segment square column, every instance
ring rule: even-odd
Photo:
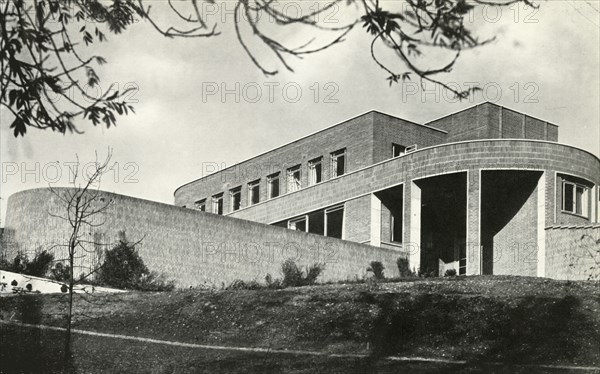
[[[481,201],[481,193],[480,189],[481,183],[481,170],[469,170],[467,174],[467,195],[466,250],[466,275],[481,275],[481,258],[482,260],[480,237],[480,223]]]

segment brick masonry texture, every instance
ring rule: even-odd
[[[301,213],[320,209],[399,184],[405,184],[414,179],[455,172],[468,171],[477,174],[480,169],[502,169],[545,170],[550,172],[566,170],[596,184],[600,183],[600,160],[591,154],[568,146],[547,142],[539,142],[524,140],[487,140],[480,141],[446,144],[426,149],[422,149],[328,181],[234,212],[230,216],[266,223],[274,223],[297,215]],[[554,187],[546,191],[553,199]]]
[[[537,187],[527,199],[516,214],[497,235],[494,239],[494,253],[493,274],[502,275],[511,275],[536,276],[537,262],[537,225],[535,224],[537,220]]]
[[[480,270],[480,257],[478,246],[480,241],[479,220],[479,170],[533,170],[546,171],[548,187],[555,172],[567,170],[576,175],[597,185],[600,181],[600,161],[590,153],[567,146],[554,143],[525,140],[484,140],[479,141],[445,144],[407,154],[314,186],[235,212],[230,216],[266,223],[274,223],[297,215],[301,212],[309,212],[363,196],[367,196],[374,191],[382,190],[398,184],[410,185],[411,180],[455,172],[468,172],[467,248],[467,274],[478,274]],[[410,188],[406,188],[405,219],[404,225],[405,243],[415,242],[416,238],[410,238],[409,231],[411,217],[410,204]],[[545,199],[547,206],[546,225],[556,205],[552,202],[557,200],[561,190],[547,187]],[[346,217],[362,216],[365,221],[369,220],[368,210],[357,213],[351,205],[346,205]],[[518,264],[513,265],[513,270],[526,274],[533,272],[535,264]],[[346,239],[354,241],[367,240],[363,235],[354,236],[353,231],[348,231]],[[524,241],[515,238],[512,243]],[[503,271],[508,272],[512,270],[505,267]]]
[[[183,284],[229,282],[235,279],[262,279],[266,273],[276,274],[287,253],[272,261],[248,261],[241,252],[259,247],[270,253],[273,243],[280,245],[277,254],[285,250],[287,243],[296,243],[303,252],[299,261],[303,264],[324,260],[309,249],[332,243],[340,246],[338,261],[328,267],[326,278],[343,279],[364,275],[365,264],[381,258],[387,269],[396,269],[394,259],[417,247],[421,240],[418,228],[419,211],[411,212],[411,205],[419,208],[419,191],[410,185],[419,180],[452,173],[466,173],[466,210],[467,274],[479,274],[489,266],[489,252],[482,252],[482,238],[503,250],[498,263],[494,263],[494,274],[535,275],[544,271],[535,261],[546,260],[546,277],[563,277],[565,270],[559,266],[579,267],[558,260],[560,249],[549,249],[547,259],[538,259],[538,247],[548,243],[547,234],[560,243],[567,231],[555,232],[543,228],[558,225],[590,225],[599,220],[591,210],[586,217],[562,212],[562,180],[569,180],[590,187],[589,199],[598,205],[598,192],[592,197],[592,188],[600,186],[600,159],[588,152],[558,143],[558,126],[491,103],[483,103],[422,125],[374,111],[356,117],[180,187],[175,192],[175,207],[117,195],[107,230],[89,233],[91,239],[114,241],[119,230],[125,230],[131,241],[145,238],[141,250],[151,266],[176,278]],[[482,211],[481,198],[485,171],[508,170],[517,172],[534,171],[546,182],[533,185],[534,191],[516,203],[514,214],[491,240],[487,225],[482,234],[481,219],[491,212]],[[65,235],[47,215],[48,209],[56,206],[56,202],[42,192],[23,192],[10,198],[6,237],[15,237],[17,243],[35,249],[37,240],[59,240]],[[340,204],[344,204],[344,239],[354,243],[266,226]],[[403,185],[403,245],[389,244],[389,211],[381,205],[381,217],[376,216],[380,205],[371,195]],[[207,211],[211,211],[211,196],[223,193],[224,217],[178,207],[192,208],[195,201],[205,198]],[[346,149],[346,174],[332,177],[330,153],[341,149]],[[322,156],[322,182],[308,187],[309,172],[308,161]],[[301,167],[301,190],[287,191],[286,169],[297,165]],[[267,175],[280,172],[280,196],[267,200]],[[260,202],[249,207],[247,184],[260,179]],[[241,186],[241,209],[232,212],[229,190]],[[392,158],[392,143],[405,146],[418,145],[415,151]],[[382,249],[358,244],[378,242],[377,228],[381,230]],[[98,261],[102,251],[96,247],[91,261]],[[544,209],[543,214],[538,223],[538,209]],[[579,268],[569,271],[584,272]]]
[[[516,139],[532,139],[554,141],[558,141],[558,126],[491,103],[487,102],[427,123],[425,124],[448,132],[446,142],[452,142],[480,139],[509,138]]]
[[[600,246],[598,242],[600,239],[600,225],[590,225],[577,228],[551,227],[546,228],[546,274],[558,279],[575,280],[600,279],[600,269],[598,265],[600,262]]]
[[[84,239],[103,238],[108,245],[99,249],[107,249],[118,240],[120,233],[124,231],[127,239],[133,242],[142,240],[138,249],[147,266],[152,270],[164,273],[168,278],[176,280],[179,287],[197,286],[207,284],[219,286],[228,284],[237,279],[263,281],[267,273],[275,278],[280,277],[281,262],[293,257],[299,265],[309,265],[315,263],[325,263],[326,269],[320,280],[344,280],[364,277],[369,262],[378,260],[384,263],[388,276],[397,275],[396,259],[400,256],[398,252],[347,241],[216,215],[106,192],[101,192],[106,201],[113,200],[104,217],[96,217],[97,222],[104,221],[103,225],[87,231]],[[66,242],[69,232],[66,222],[51,216],[47,212],[61,213],[61,204],[49,189],[34,189],[16,193],[9,198],[6,231],[11,233],[9,243],[3,246],[2,251],[9,259],[19,250],[31,253]],[[64,248],[54,247],[57,258],[64,257]],[[91,263],[86,259],[79,262],[80,266],[88,267]],[[75,270],[76,275],[83,269]],[[68,189],[57,189],[64,192]]]

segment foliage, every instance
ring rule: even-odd
[[[154,271],[147,272],[149,273],[142,274],[136,287],[137,290],[143,291],[162,292],[171,291],[175,289],[175,285],[174,281],[165,279],[164,275]]]
[[[88,88],[97,89],[100,80],[93,67],[107,62],[100,56],[84,56],[81,47],[107,40],[101,26],[106,26],[111,33],[118,34],[133,22],[136,9],[133,1],[116,1],[109,3],[81,0],[39,0],[34,2],[19,0],[8,0],[0,4],[0,25],[2,33],[0,55],[1,69],[1,103],[13,116],[11,127],[15,136],[24,135],[28,128],[49,129],[62,133],[78,131],[73,121],[79,117],[89,120],[95,125],[103,123],[108,127],[116,124],[115,115],[127,114],[134,108],[119,100],[127,92],[120,92],[111,86],[103,95],[96,97],[88,93]]]
[[[457,273],[456,269],[447,269],[445,272],[444,276],[446,277],[450,277],[458,275],[457,274]]]
[[[282,288],[281,280],[279,279],[273,279],[270,273],[265,276],[265,281],[267,288],[272,289],[278,289]]]
[[[202,6],[208,3],[191,0],[178,2],[176,7],[172,1],[158,2],[147,0],[116,0],[108,2],[81,0],[7,0],[0,3],[0,74],[0,103],[12,116],[11,127],[15,136],[24,135],[28,128],[47,129],[60,132],[80,132],[75,124],[78,119],[90,121],[94,126],[101,124],[110,127],[116,125],[116,116],[127,115],[134,108],[122,100],[133,87],[122,91],[112,86],[99,96],[89,94],[87,88],[98,89],[100,80],[95,68],[108,62],[100,55],[85,55],[84,49],[107,40],[106,33],[120,34],[140,18],[147,21],[164,37],[199,38],[203,39],[220,35],[216,22],[211,25],[208,21],[214,14],[214,8]],[[494,39],[480,41],[463,21],[475,5],[506,6],[521,3],[536,7],[530,0],[506,0],[498,3],[485,0],[438,0],[434,1],[406,0],[401,9],[394,2],[384,3],[377,0],[331,0],[316,8],[302,9],[295,15],[290,15],[277,2],[261,0],[254,1],[236,0],[233,23],[238,41],[252,63],[266,76],[279,73],[278,68],[268,68],[255,53],[256,45],[261,43],[277,62],[287,70],[294,72],[287,59],[319,52],[338,44],[361,22],[372,39],[368,52],[376,64],[385,72],[390,85],[415,78],[439,85],[462,100],[479,88],[473,87],[464,91],[441,81],[437,76],[451,71],[463,50],[484,45]],[[307,35],[307,42],[296,46],[287,46],[275,35],[281,28],[296,29]],[[345,16],[334,26],[325,21],[334,12]],[[170,16],[177,21],[168,26],[158,24]],[[265,28],[259,20],[272,19],[271,27]],[[448,55],[440,59],[435,51],[443,51]],[[397,62],[401,64],[406,71],[396,71]],[[430,54],[429,62],[421,58]],[[246,36],[241,30],[250,30]]]
[[[42,277],[46,276],[54,260],[54,255],[44,250],[35,254],[35,257],[30,261],[26,253],[19,252],[11,262],[5,260],[0,263],[0,269],[12,272],[38,277]]]
[[[105,260],[98,274],[98,278],[99,282],[108,286],[124,289],[136,289],[141,280],[142,275],[150,273],[136,249],[135,246],[125,241],[121,240],[118,245],[111,249],[105,251]]]
[[[45,250],[37,253],[32,261],[28,263],[27,268],[25,274],[33,276],[42,277],[46,276],[52,265],[54,261],[54,254],[50,253]]]
[[[175,287],[174,282],[166,280],[163,276],[156,272],[149,270],[135,248],[135,244],[131,244],[125,240],[120,240],[118,245],[111,249],[105,251],[105,260],[98,273],[98,283],[107,286],[123,289],[129,289],[145,291],[172,291]]]
[[[410,269],[409,262],[408,258],[404,257],[399,257],[396,262],[398,269],[400,277],[410,277],[415,276],[415,273]]]
[[[372,272],[376,280],[381,280],[385,279],[384,270],[385,268],[383,264],[379,261],[372,261],[367,269],[368,272]]]
[[[303,271],[293,260],[289,259],[282,264],[282,269],[283,279],[280,285],[284,288],[291,287],[298,287],[310,285],[314,285],[318,277],[324,270],[324,264],[314,264]]]
[[[51,270],[51,279],[53,279],[57,281],[64,281],[64,282],[68,281],[71,277],[71,268],[68,264],[64,265],[61,261],[55,264],[55,265]]]
[[[255,281],[248,281],[248,282],[238,279],[233,281],[230,285],[225,288],[227,290],[256,290],[264,288],[261,284]]]

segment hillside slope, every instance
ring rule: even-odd
[[[88,301],[78,298],[75,310],[74,328],[80,329],[191,343],[319,351],[323,352],[368,354],[373,359],[394,355],[468,360],[472,362],[502,362],[600,366],[600,291],[597,283],[556,281],[536,278],[479,276],[438,279],[423,279],[407,282],[389,283],[324,285],[281,290],[227,291],[188,290],[165,293],[133,293],[87,297]],[[27,295],[1,299],[0,311],[2,319],[61,326],[65,306],[63,297]],[[138,352],[132,360],[144,364],[149,358]],[[80,358],[92,353],[85,347],[76,347]],[[4,334],[17,333],[5,328]]]

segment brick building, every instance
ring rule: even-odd
[[[491,103],[484,103],[421,125],[373,110],[176,188],[174,206],[106,193],[115,203],[107,213],[106,222],[89,234],[91,238],[112,240],[125,231],[132,240],[144,238],[140,252],[151,268],[166,273],[184,286],[202,283],[224,283],[237,279],[264,279],[265,273],[276,274],[282,261],[293,256],[301,264],[327,262],[326,280],[362,277],[370,260],[383,261],[389,276],[397,275],[396,260],[400,257],[408,258],[410,268],[439,276],[451,268],[462,274],[507,274],[572,279],[598,277],[598,240],[600,236],[600,159],[587,151],[558,143],[558,126]],[[9,199],[5,235],[13,238],[10,252],[40,247],[39,242],[59,242],[65,233],[64,222],[58,222],[46,213],[56,208],[57,202],[45,188],[16,193]]]
[[[424,124],[419,124],[374,111],[355,117],[179,187],[175,192],[175,204],[180,206],[395,250],[409,257],[411,267],[438,274],[451,267],[461,274],[511,274],[536,276],[552,276],[553,269],[546,269],[546,230],[564,226],[594,226],[599,220],[600,160],[589,152],[558,143],[558,126],[487,102]]]

